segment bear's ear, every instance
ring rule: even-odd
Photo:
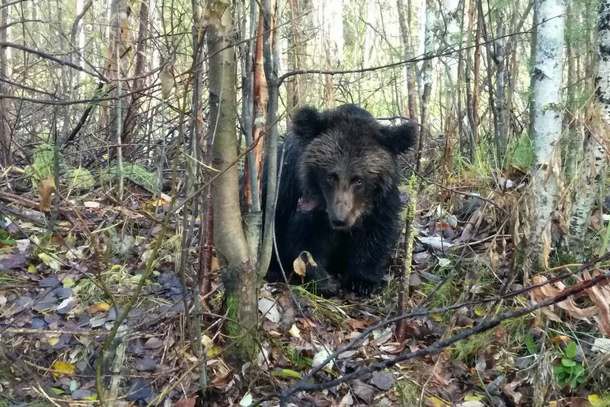
[[[382,126],[378,141],[386,148],[395,154],[399,154],[403,153],[416,144],[418,129],[418,124],[414,121],[410,121],[396,126]]]
[[[314,108],[308,106],[300,109],[294,114],[292,122],[292,129],[295,136],[302,138],[306,140],[311,140],[323,132],[327,126],[327,121],[323,114],[322,114]]]

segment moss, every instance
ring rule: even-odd
[[[245,362],[254,360],[259,347],[255,332],[242,328],[238,321],[239,299],[237,295],[227,293],[225,296],[225,305],[228,318],[227,327],[227,334],[230,336],[231,346],[236,350],[229,353],[239,362]]]

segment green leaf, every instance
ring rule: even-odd
[[[298,372],[294,370],[290,369],[284,369],[274,369],[272,372],[272,376],[277,377],[289,379],[301,379],[301,374]]]
[[[566,347],[564,353],[567,358],[573,359],[576,357],[577,353],[577,346],[575,342],[570,342]]]
[[[564,367],[572,368],[572,367],[576,366],[576,362],[574,360],[565,358],[562,358],[561,363]]]
[[[531,334],[529,334],[525,336],[525,345],[527,350],[530,355],[536,354],[538,353],[538,349],[533,337]]]
[[[555,365],[553,368],[554,375],[555,375],[558,380],[565,374],[566,370],[563,366],[559,365]]]

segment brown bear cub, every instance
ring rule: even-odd
[[[284,154],[280,177],[275,218],[275,230],[279,259],[289,278],[294,279],[293,262],[305,250],[312,255],[316,265],[307,271],[306,280],[314,282],[316,290],[325,295],[336,295],[340,286],[361,294],[368,294],[382,284],[389,258],[400,234],[400,219],[401,201],[398,188],[399,176],[397,157],[416,142],[417,124],[410,122],[396,126],[384,126],[377,122],[369,112],[355,105],[343,105],[335,109],[320,112],[310,107],[303,108],[297,112],[283,146]],[[275,252],[267,277],[271,281],[284,281]]]

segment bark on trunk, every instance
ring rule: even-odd
[[[556,208],[561,171],[560,166],[560,140],[562,129],[562,115],[561,100],[562,78],[565,50],[564,36],[565,20],[565,3],[561,0],[535,0],[538,30],[536,44],[536,58],[533,72],[534,80],[534,121],[533,125],[535,157],[532,170],[529,194],[526,205],[527,224],[529,228],[526,241],[524,263],[526,272],[546,268],[551,247],[551,231],[552,215]]]
[[[409,6],[405,7],[403,0],[397,0],[397,6],[399,19],[400,31],[402,39],[403,57],[406,60],[413,58],[413,46],[414,42],[410,33],[410,19],[411,9],[409,0]],[[416,119],[418,110],[417,105],[418,100],[416,84],[416,67],[415,63],[405,64],[408,105],[407,109],[409,118]]]
[[[427,121],[428,110],[428,106],[432,91],[432,76],[433,68],[431,56],[436,49],[436,42],[434,30],[436,23],[436,11],[435,0],[426,0],[426,7],[425,40],[424,51],[427,58],[423,63],[421,77],[421,86],[423,89],[421,99],[421,104],[420,121],[421,129],[416,152],[416,170],[420,171],[421,151],[429,133]]]
[[[605,180],[607,160],[606,150],[604,146],[606,136],[610,130],[610,1],[602,0],[599,7],[598,26],[598,49],[599,55],[598,70],[596,78],[597,90],[596,88],[597,104],[589,128],[591,129],[586,136],[584,157],[579,174],[570,224],[570,245],[573,252],[583,260],[586,256],[586,233],[593,205],[601,187]],[[602,248],[604,252],[608,249]]]
[[[236,131],[236,84],[237,78],[235,52],[232,46],[233,22],[232,11],[224,1],[217,0],[208,3],[208,16],[217,16],[217,20],[210,25],[208,35],[209,69],[210,136],[214,139],[213,147],[214,167],[226,172],[213,183],[214,238],[218,253],[225,263],[224,277],[226,292],[225,302],[232,321],[229,325],[229,333],[233,338],[237,347],[237,356],[243,360],[252,358],[256,349],[254,337],[257,321],[256,294],[256,276],[242,223],[239,201],[239,178],[238,167],[232,164],[237,160],[238,141]]]
[[[10,99],[4,99],[0,97],[0,166],[7,166],[12,162],[11,158],[12,136],[9,124],[10,117],[8,116],[10,103]],[[0,6],[4,6],[0,10],[0,42],[7,42],[8,38],[8,7],[4,7],[10,0],[0,0]],[[8,73],[8,66],[7,47],[0,46],[0,78],[6,78]],[[0,80],[0,95],[9,94],[9,87]]]

